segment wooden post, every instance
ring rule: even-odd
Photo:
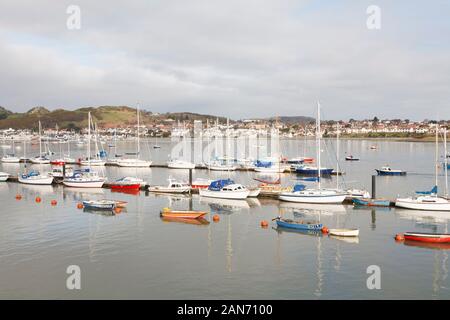
[[[192,186],[192,169],[189,169],[189,185]]]
[[[376,197],[376,175],[372,175],[372,199],[375,199]]]
[[[64,161],[62,170],[63,180],[66,176],[66,165]]]

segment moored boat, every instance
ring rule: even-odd
[[[191,188],[188,184],[181,182],[176,181],[172,179],[169,179],[169,182],[167,186],[149,186],[148,190],[151,192],[164,193],[185,193],[190,192]]]
[[[84,208],[88,209],[105,210],[111,210],[115,208],[116,204],[116,202],[112,200],[87,200],[82,202],[84,207]]]
[[[53,181],[53,177],[46,174],[41,174],[37,171],[31,171],[31,172],[20,175],[19,174],[18,180],[19,182],[24,184],[41,185],[51,185]]]
[[[347,229],[342,228],[338,229],[329,229],[329,235],[344,237],[358,237],[359,235],[359,229]]]
[[[284,228],[287,228],[301,230],[315,230],[319,231],[323,229],[323,224],[315,221],[297,221],[290,219],[284,219],[280,217],[278,217],[274,219],[276,222],[277,226]]]
[[[360,159],[356,157],[352,156],[354,155],[348,155],[350,156],[346,156],[345,159],[347,161],[359,161]]]
[[[177,159],[179,160],[172,160],[167,163],[168,168],[175,169],[195,169],[195,164],[191,162],[183,160]]]
[[[388,166],[385,166],[380,169],[375,169],[378,175],[388,175],[392,176],[401,175],[406,175],[407,173],[407,172],[402,170],[396,169],[392,169]]]
[[[391,202],[390,201],[390,200],[383,199],[379,199],[361,198],[353,198],[352,200],[354,204],[354,205],[365,206],[372,206],[385,207],[389,207]]]
[[[404,240],[415,241],[423,242],[436,243],[450,243],[450,234],[433,233],[411,232],[406,232],[403,234]]]
[[[9,174],[4,172],[0,172],[0,182],[4,182],[7,181],[8,177],[9,179]]]
[[[213,181],[207,189],[200,189],[199,192],[200,196],[207,197],[217,198],[232,199],[245,199],[249,196],[250,192],[246,187],[240,184],[236,184],[233,180],[229,179],[225,179],[223,180],[219,180]]]
[[[161,216],[164,217],[180,218],[185,219],[197,219],[207,214],[207,212],[203,211],[183,210],[173,210],[169,208],[163,208],[160,213]]]

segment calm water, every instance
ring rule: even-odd
[[[213,200],[199,197],[159,196],[142,192],[137,195],[113,193],[109,190],[79,190],[60,187],[30,186],[4,182],[0,187],[0,298],[68,298],[233,299],[245,298],[252,299],[450,299],[450,287],[448,251],[396,243],[393,238],[396,233],[407,231],[447,231],[450,213],[419,212],[396,209],[355,209],[351,206],[305,206],[264,199],[243,201]],[[386,164],[409,171],[407,177],[381,177],[377,178],[378,196],[393,197],[412,194],[414,190],[429,189],[434,185],[434,143],[378,142],[378,151],[368,150],[373,141],[341,141],[340,150],[361,157],[361,162],[340,163],[346,173],[341,179],[349,186],[369,188],[373,169]],[[269,220],[280,214],[289,217],[316,218],[329,227],[360,227],[360,237],[356,242],[285,231],[277,231],[273,224],[265,230],[258,225],[262,219]],[[213,214],[220,214],[221,222],[205,225],[196,225],[162,221],[159,216],[160,208],[166,207],[204,209]],[[187,173],[159,168],[145,169],[121,169],[112,167],[103,169],[110,179],[131,174],[143,177],[152,184],[165,184],[168,175],[187,180]],[[112,198],[128,201],[128,208],[120,214],[109,216],[77,209],[76,204],[82,199]],[[293,140],[282,141],[282,152],[289,156],[314,155],[313,141]],[[82,290],[66,290],[66,268],[70,265],[80,265]],[[151,153],[154,163],[164,163],[174,142],[160,139],[161,149],[143,149]],[[381,269],[381,290],[367,290],[368,265],[378,265]],[[230,176],[238,182],[250,183],[257,173],[235,172]],[[2,164],[0,170],[16,174],[22,165]],[[283,185],[295,184],[296,175],[283,174]],[[207,171],[195,170],[194,177],[207,177]],[[81,155],[83,149],[73,146],[73,156]],[[227,177],[228,173],[213,173],[212,177]],[[14,198],[17,193],[23,194],[23,199],[18,201]],[[42,196],[42,203],[34,203],[37,195]],[[36,146],[29,146],[30,155],[36,151]],[[57,206],[50,206],[51,199],[59,201]],[[325,157],[325,162],[331,165],[335,162]],[[335,185],[334,176],[327,184]],[[334,148],[329,140],[329,150]],[[59,147],[52,147],[56,153]],[[120,147],[126,151],[125,144]]]

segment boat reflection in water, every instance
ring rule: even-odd
[[[161,216],[160,219],[165,222],[174,222],[187,224],[196,225],[209,225],[210,222],[204,218],[190,219],[185,218],[169,217],[165,217]]]
[[[237,200],[229,199],[211,198],[207,198],[201,197],[199,203],[205,205],[209,205],[211,212],[224,213],[228,213],[228,214],[246,209],[250,209],[250,205],[248,200]]]
[[[355,244],[359,244],[359,237],[347,237],[341,236],[329,235],[329,238],[335,239],[341,241],[348,243]]]
[[[140,189],[111,189],[111,193],[119,193],[131,195],[139,195],[140,193]]]
[[[288,228],[278,226],[276,227],[272,227],[273,230],[277,231],[278,234],[287,233],[292,233],[304,235],[309,236],[318,237],[322,237],[323,235],[323,233],[321,231],[317,230],[304,230]]]
[[[83,212],[96,214],[104,216],[108,216],[108,217],[116,215],[114,211],[115,210],[107,210],[97,209],[89,208],[85,208],[84,207]],[[124,210],[121,211],[124,212]]]
[[[323,204],[313,204],[301,203],[283,202],[279,202],[279,208],[293,212],[301,213],[305,214],[316,215],[318,214],[323,215],[346,214],[347,212],[346,207],[343,205],[336,204],[338,205],[329,204],[331,205]]]
[[[450,250],[450,243],[439,243],[423,242],[408,240],[404,240],[403,243],[405,246],[422,248],[440,250]]]

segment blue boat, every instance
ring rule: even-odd
[[[378,199],[358,198],[352,198],[353,202],[355,205],[364,206],[372,206],[385,207],[389,207],[390,205],[390,201],[385,199]]]
[[[391,169],[390,167],[386,166],[379,169],[375,169],[378,175],[383,176],[395,176],[406,175],[406,171],[399,170],[395,169]]]
[[[115,208],[116,204],[116,202],[115,201],[105,200],[87,200],[82,202],[85,209],[104,210],[111,210]]]
[[[322,230],[323,226],[321,223],[310,222],[296,221],[289,219],[283,219],[278,217],[276,220],[277,226],[284,228],[287,228],[301,230],[315,230],[317,231]]]
[[[317,167],[307,166],[297,166],[295,170],[296,173],[302,175],[318,175],[318,169]],[[331,175],[333,171],[333,169],[327,168],[321,168],[320,171],[320,175],[324,176],[325,175]]]

